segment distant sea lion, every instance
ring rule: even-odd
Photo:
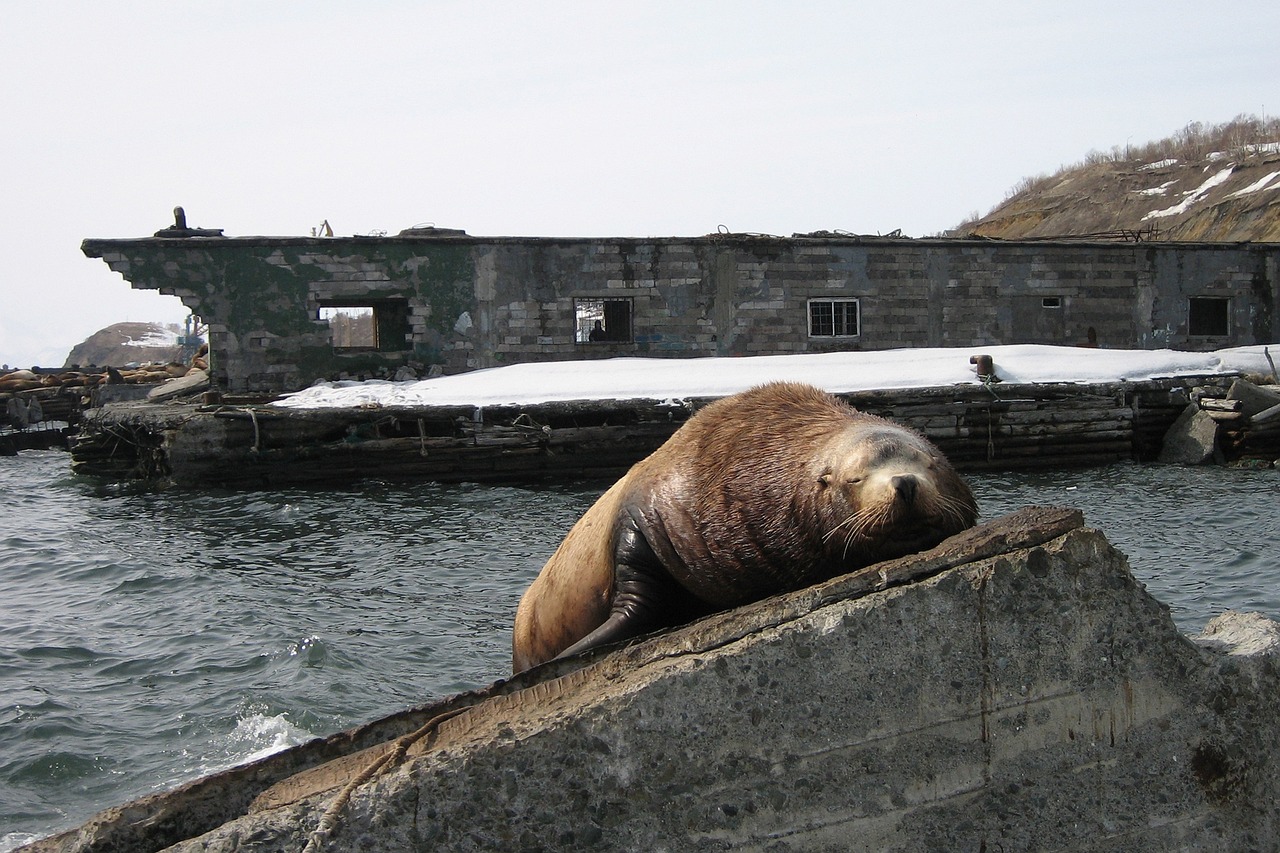
[[[714,402],[690,418],[662,447],[634,466],[595,503],[574,526],[521,599],[513,631],[513,671],[518,672],[550,659],[628,638],[833,577],[879,561],[929,548],[976,523],[977,509],[971,491],[935,446],[913,430],[856,410],[817,388],[799,383],[774,383]]]

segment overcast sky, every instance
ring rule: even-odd
[[[1258,0],[1213,9],[1200,2],[755,2],[544,0],[537,2],[63,2],[6,2],[0,11],[0,155],[5,166],[0,214],[0,363],[60,366],[71,346],[102,327],[125,320],[180,321],[188,312],[176,298],[132,291],[122,278],[79,252],[81,239],[144,237],[172,223],[172,207],[183,205],[190,225],[238,235],[304,235],[327,218],[338,235],[390,232],[425,222],[482,235],[589,236],[695,236],[726,229],[787,235],[820,229],[929,236],[995,206],[1020,179],[1078,162],[1091,152],[1164,138],[1193,121],[1214,123],[1280,111],[1280,3]]]

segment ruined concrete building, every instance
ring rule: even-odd
[[[376,237],[223,237],[221,231],[169,228],[148,239],[85,239],[81,250],[119,272],[134,287],[177,296],[209,325],[213,382],[227,392],[274,393],[302,388],[321,378],[392,376],[401,368],[450,373],[519,362],[616,357],[709,357],[922,347],[961,347],[1022,343],[1203,350],[1276,341],[1275,311],[1280,288],[1280,244],[1243,244],[911,239],[818,233],[787,238],[729,233],[687,238],[584,238],[472,237],[461,231],[429,228]]]

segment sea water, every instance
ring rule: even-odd
[[[74,477],[65,454],[51,450],[0,460],[0,851],[83,821],[103,808],[445,695],[487,684],[509,673],[510,622],[520,594],[574,521],[608,485],[598,482],[535,487],[364,483],[343,489],[251,491],[152,489]],[[1135,573],[1189,634],[1225,608],[1256,610],[1280,619],[1280,472],[1119,465],[1078,471],[969,476],[985,520],[1028,504],[1075,505],[1129,557]]]

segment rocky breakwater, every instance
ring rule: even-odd
[[[30,850],[298,851],[414,850],[1065,850],[1276,849],[1280,842],[1280,625],[1258,616],[1225,613],[1194,640],[1179,634],[1164,607],[1134,581],[1124,557],[1073,510],[1030,508],[959,534],[932,550],[712,617],[626,647],[543,665],[485,690],[445,700],[103,813],[80,829],[37,843]]]

